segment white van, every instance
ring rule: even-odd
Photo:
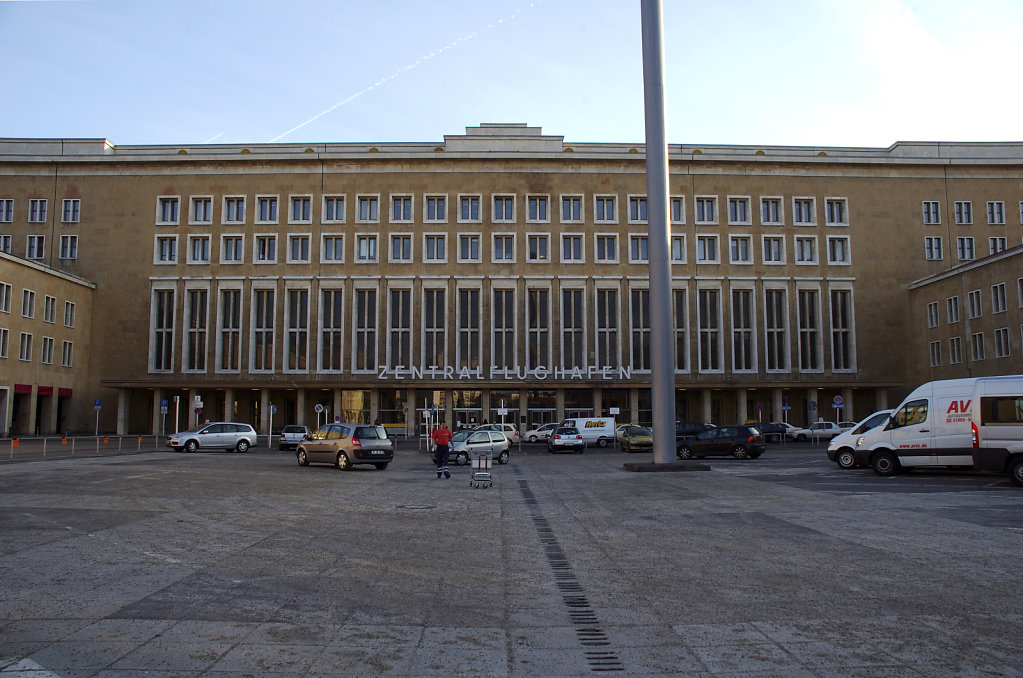
[[[887,423],[865,433],[855,444],[854,457],[858,465],[872,467],[878,475],[890,476],[905,468],[928,467],[960,467],[1008,474],[1015,484],[1023,486],[1023,375],[959,379],[929,382],[914,390],[894,411]]]
[[[577,418],[564,420],[561,425],[574,427],[578,429],[586,445],[596,445],[603,448],[615,443],[615,421],[613,417],[603,417],[599,418]]]

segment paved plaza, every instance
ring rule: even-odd
[[[632,473],[622,465],[647,456],[601,451],[550,457],[537,446],[494,469],[494,487],[474,490],[467,467],[457,467],[451,480],[435,479],[427,456],[406,442],[389,469],[342,472],[327,466],[300,468],[291,454],[259,447],[246,454],[153,452],[0,464],[0,677],[160,676],[1023,676],[1019,631],[1023,618],[1023,491],[999,476],[913,473],[885,480],[868,471],[839,471],[818,448],[772,446],[760,461],[708,460],[709,472]]]

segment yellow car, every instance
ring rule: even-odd
[[[647,427],[633,426],[629,426],[622,432],[622,444],[624,451],[628,452],[652,450],[653,443],[652,432]]]

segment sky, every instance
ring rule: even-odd
[[[640,0],[15,0],[0,0],[0,138],[106,138],[117,144],[281,143],[435,141],[482,123],[527,123],[571,142],[643,143],[645,134]],[[1023,87],[1018,86],[1023,54],[1023,0],[719,0],[663,0],[667,139],[669,143],[887,147],[897,141],[1010,141],[1023,139]]]

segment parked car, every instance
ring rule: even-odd
[[[767,443],[780,443],[784,439],[790,439],[790,431],[794,430],[797,428],[784,422],[762,422],[754,425],[764,436]]]
[[[795,429],[792,433],[794,439],[798,441],[804,441],[812,439],[830,439],[845,431],[837,423],[828,421],[812,423],[810,427]]]
[[[298,463],[304,467],[312,463],[328,463],[336,465],[339,470],[350,470],[355,464],[371,464],[379,470],[384,470],[393,459],[394,451],[392,441],[388,438],[386,429],[379,425],[342,423],[335,423],[322,426],[299,444],[296,453]]]
[[[680,421],[676,421],[676,441],[692,438],[705,431],[716,428],[713,424],[707,423]]]
[[[580,454],[584,452],[586,444],[581,433],[577,428],[568,426],[560,426],[548,437],[547,444],[548,453],[554,453],[568,451],[573,451]]]
[[[167,445],[176,450],[183,450],[187,452],[195,452],[200,449],[222,449],[229,451],[247,452],[249,448],[257,445],[258,437],[252,425],[233,422],[213,422],[189,431],[173,433],[167,437]]]
[[[885,409],[870,415],[850,430],[836,436],[831,440],[826,453],[829,460],[836,462],[840,468],[849,469],[857,467],[854,452],[858,439],[866,432],[888,421],[893,410]]]
[[[650,428],[630,425],[624,431],[622,437],[622,446],[625,452],[634,452],[648,450],[652,450],[653,444],[653,436]]]
[[[764,437],[756,427],[747,425],[727,426],[707,430],[690,439],[683,440],[677,444],[677,457],[681,459],[702,458],[708,456],[731,456],[737,459],[759,458],[766,449]]]
[[[558,427],[558,424],[551,423],[547,424],[544,424],[534,429],[529,430],[522,436],[529,442],[535,443],[541,440],[546,440],[554,429]]]
[[[503,432],[498,430],[478,430],[460,431],[453,436],[449,460],[456,464],[463,465],[469,464],[472,459],[481,456],[487,456],[501,464],[508,463],[511,443]]]
[[[636,425],[632,423],[624,423],[616,427],[615,436],[618,444],[622,444],[622,440],[624,432],[629,427]]]
[[[285,425],[281,431],[278,446],[278,450],[286,450],[297,449],[298,444],[302,442],[306,436],[312,435],[310,429],[303,425]]]
[[[485,430],[503,432],[510,443],[518,443],[520,439],[520,434],[517,427],[515,425],[508,423],[496,423],[492,424],[485,424],[475,428],[476,431],[480,431]]]

